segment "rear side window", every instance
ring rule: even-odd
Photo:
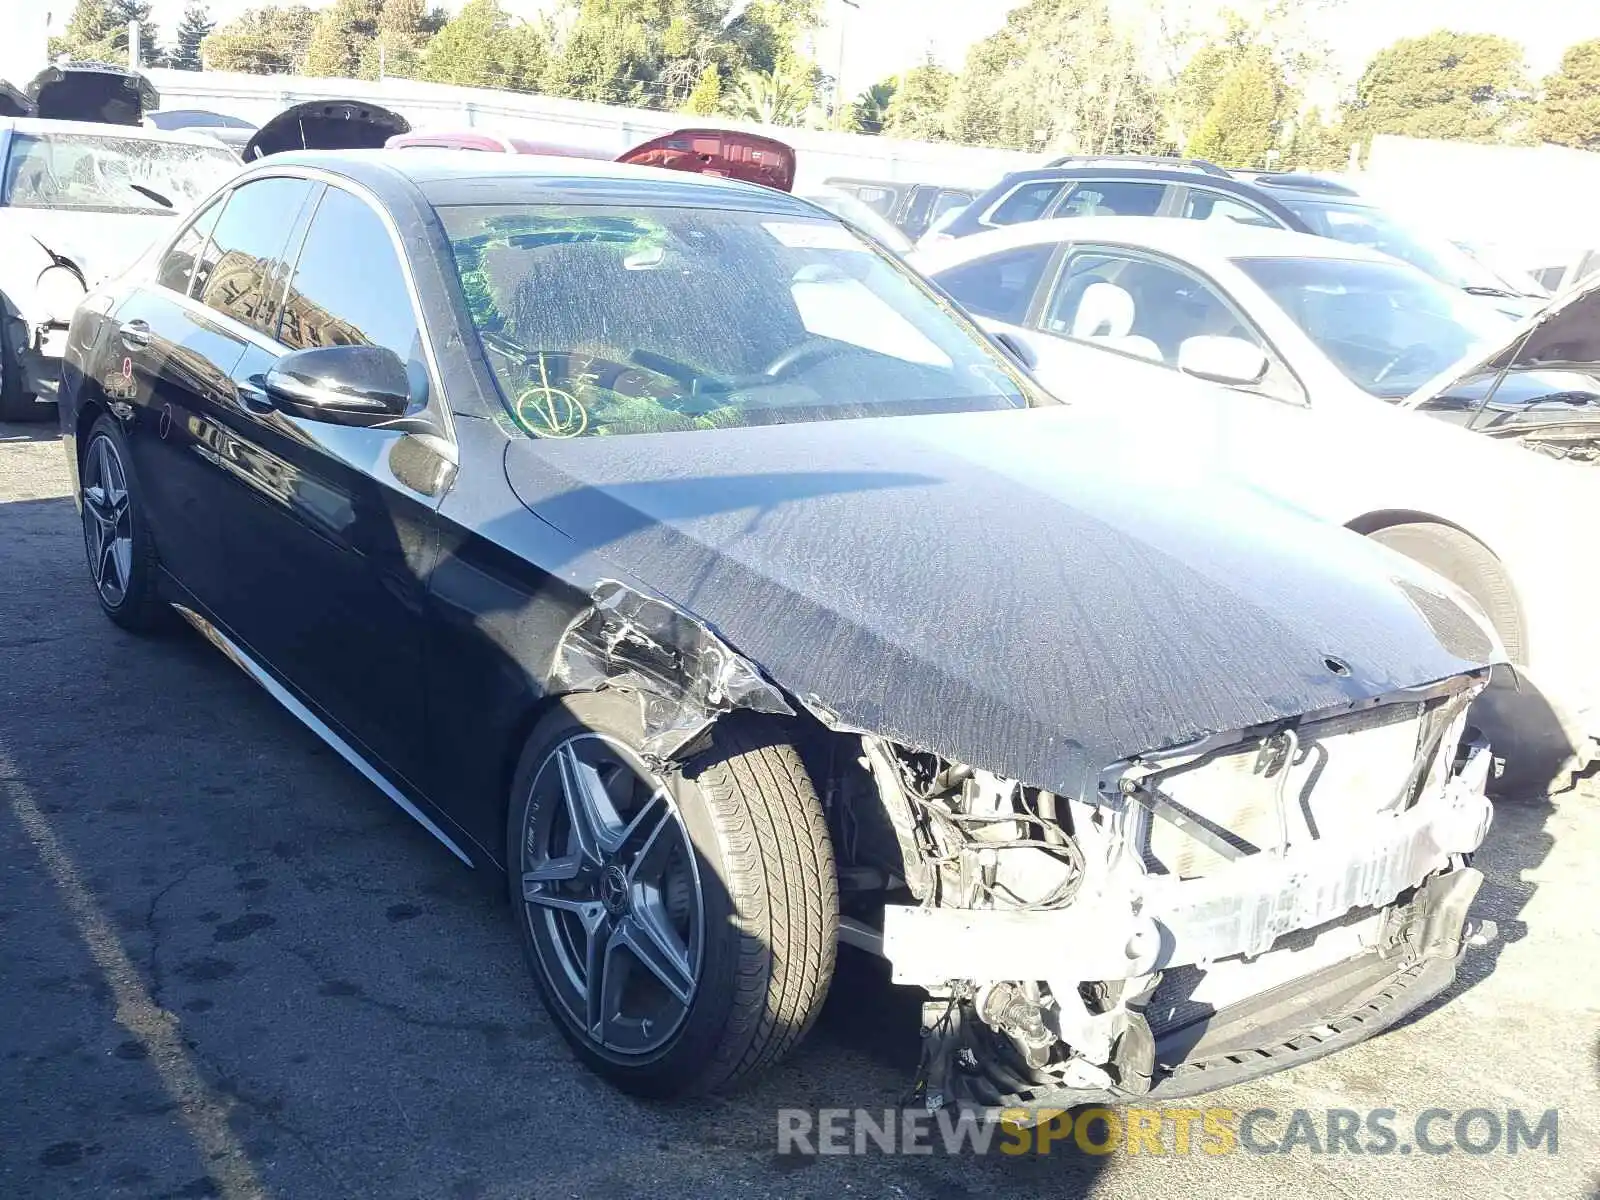
[[[1055,248],[1052,244],[1039,244],[1005,251],[934,274],[931,278],[971,313],[1012,324],[1021,324],[1025,319],[1032,300]]]
[[[1181,216],[1186,219],[1226,221],[1266,228],[1282,228],[1283,224],[1259,209],[1240,200],[1215,192],[1191,188],[1185,200]]]
[[[183,294],[188,293],[196,262],[200,257],[222,210],[226,197],[218,197],[182,233],[161,263],[156,280],[162,286]]]
[[[993,225],[1007,225],[1040,220],[1067,186],[1064,182],[1048,180],[1022,184],[1005,197],[987,216],[986,223]]]
[[[270,336],[274,330],[277,309],[274,284],[284,251],[313,185],[304,179],[268,178],[245,183],[232,192],[213,231],[212,238],[195,273],[193,295],[205,305]]]
[[[1110,180],[1081,183],[1074,187],[1065,205],[1056,215],[1060,217],[1074,217],[1107,215],[1130,216],[1154,216],[1159,212],[1166,190],[1166,184]]]
[[[380,217],[361,199],[334,186],[327,189],[315,211],[287,291],[277,339],[291,349],[357,344],[385,346],[407,361],[418,340],[418,328],[408,286],[392,241]]]

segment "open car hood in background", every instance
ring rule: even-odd
[[[159,107],[159,93],[144,75],[112,64],[89,62],[47,66],[27,84],[25,96],[9,85],[0,85],[0,114],[53,120],[80,121],[139,126],[145,111]],[[24,111],[14,111],[19,100],[27,104]]]
[[[1496,387],[1487,407],[1500,403],[1517,403],[1524,407],[1536,398],[1537,389],[1507,387],[1508,380],[1537,372],[1556,383],[1569,382],[1573,376],[1600,376],[1600,273],[1578,288],[1556,298],[1531,318],[1510,325],[1508,338],[1494,350],[1475,350],[1407,398],[1402,406],[1413,408],[1456,407],[1454,403],[1440,404],[1448,398],[1470,396],[1473,402],[1480,401],[1499,375],[1507,380]]]
[[[24,93],[8,82],[0,79],[0,117],[30,117],[33,112],[33,105]]]
[[[736,130],[704,129],[683,129],[655,138],[631,149],[617,159],[621,163],[670,169],[735,179],[789,192],[793,190],[796,168],[796,154],[792,147],[772,138]]]
[[[318,100],[295,105],[272,118],[251,137],[244,149],[243,158],[247,163],[277,153],[306,149],[380,149],[390,137],[410,132],[410,123],[397,113],[370,103],[350,100]]]
[[[1408,398],[1403,405],[1491,436],[1516,440],[1557,457],[1600,462],[1600,278],[1599,274],[1581,286],[1557,298],[1536,316],[1514,325],[1507,341],[1495,350],[1474,352]]]

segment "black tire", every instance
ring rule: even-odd
[[[93,425],[82,447],[80,478],[83,490],[81,514],[91,583],[103,612],[116,624],[132,633],[150,633],[167,626],[170,611],[160,595],[158,555],[142,508],[142,496],[123,429],[114,418],[103,414]],[[112,477],[125,493],[125,502],[112,506],[122,509],[112,527],[118,535],[116,541],[126,540],[126,552],[114,546],[108,550],[103,540],[107,530],[105,509],[90,497],[92,489],[104,486],[107,461],[116,464]],[[106,571],[113,570],[120,576],[115,587],[106,586]]]
[[[1468,594],[1488,616],[1513,663],[1525,663],[1526,633],[1520,608],[1501,563],[1487,548],[1470,536],[1452,527],[1434,523],[1406,523],[1377,530],[1368,535],[1374,540],[1408,557],[1447,579]]]
[[[558,859],[546,853],[565,813],[568,849],[579,844],[559,781],[571,777],[558,752],[575,756],[616,755],[639,746],[641,729],[638,698],[620,691],[566,696],[532,731],[515,772],[507,825],[509,891],[522,943],[541,998],[564,1037],[588,1066],[625,1091],[654,1098],[728,1090],[775,1064],[796,1047],[816,1019],[832,979],[837,939],[837,887],[832,849],[820,801],[797,749],[786,740],[783,725],[736,714],[717,723],[710,748],[666,775],[619,769],[607,776],[606,791],[622,798],[611,814],[621,819],[631,796],[658,789],[670,798],[681,865],[694,864],[699,896],[700,934],[682,943],[698,965],[689,1000],[673,1000],[652,974],[641,975],[645,995],[659,994],[675,1025],[649,1018],[626,1027],[642,1044],[627,1048],[592,1033],[576,1013],[590,991],[574,974],[575,948],[568,930],[579,928],[590,946],[597,939],[586,919],[550,911],[552,890],[584,898],[605,895],[604,882],[531,883],[527,893],[545,897],[537,904],[525,897],[524,872],[583,859],[580,853]],[[609,948],[598,965],[603,996],[613,962]],[[612,887],[611,901],[621,906],[616,927],[635,915]],[[630,988],[641,957],[631,956],[620,988]],[[624,1028],[624,1003],[619,999],[617,1028]],[[667,897],[670,880],[655,895]]]
[[[22,322],[12,315],[10,308],[4,298],[0,296],[0,420],[14,422],[41,420],[55,411],[52,406],[38,404],[32,395],[23,390],[22,366],[15,344],[19,333],[23,328]]]

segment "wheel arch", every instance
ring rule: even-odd
[[[1484,550],[1488,558],[1482,569],[1495,572],[1498,577],[1490,582],[1499,586],[1510,599],[1517,619],[1524,657],[1531,639],[1528,610],[1512,573],[1494,547],[1474,531],[1435,513],[1411,509],[1382,509],[1362,514],[1346,522],[1346,528],[1367,537],[1385,529],[1406,525],[1432,525],[1449,529],[1471,540]]]

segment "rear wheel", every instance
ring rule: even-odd
[[[653,1096],[687,1095],[728,1088],[774,1064],[798,1044],[820,1010],[833,970],[838,917],[834,865],[821,805],[796,749],[772,725],[726,717],[715,730],[712,748],[681,768],[659,771],[641,756],[638,701],[624,692],[567,696],[533,731],[515,774],[508,824],[508,870],[519,931],[542,999],[563,1034],[588,1065],[626,1091]]]
[[[147,632],[161,626],[168,612],[158,592],[156,551],[141,508],[138,484],[128,465],[130,458],[124,433],[113,417],[101,416],[93,425],[83,451],[80,470],[82,522],[90,576],[102,609],[113,622],[133,632]]]

